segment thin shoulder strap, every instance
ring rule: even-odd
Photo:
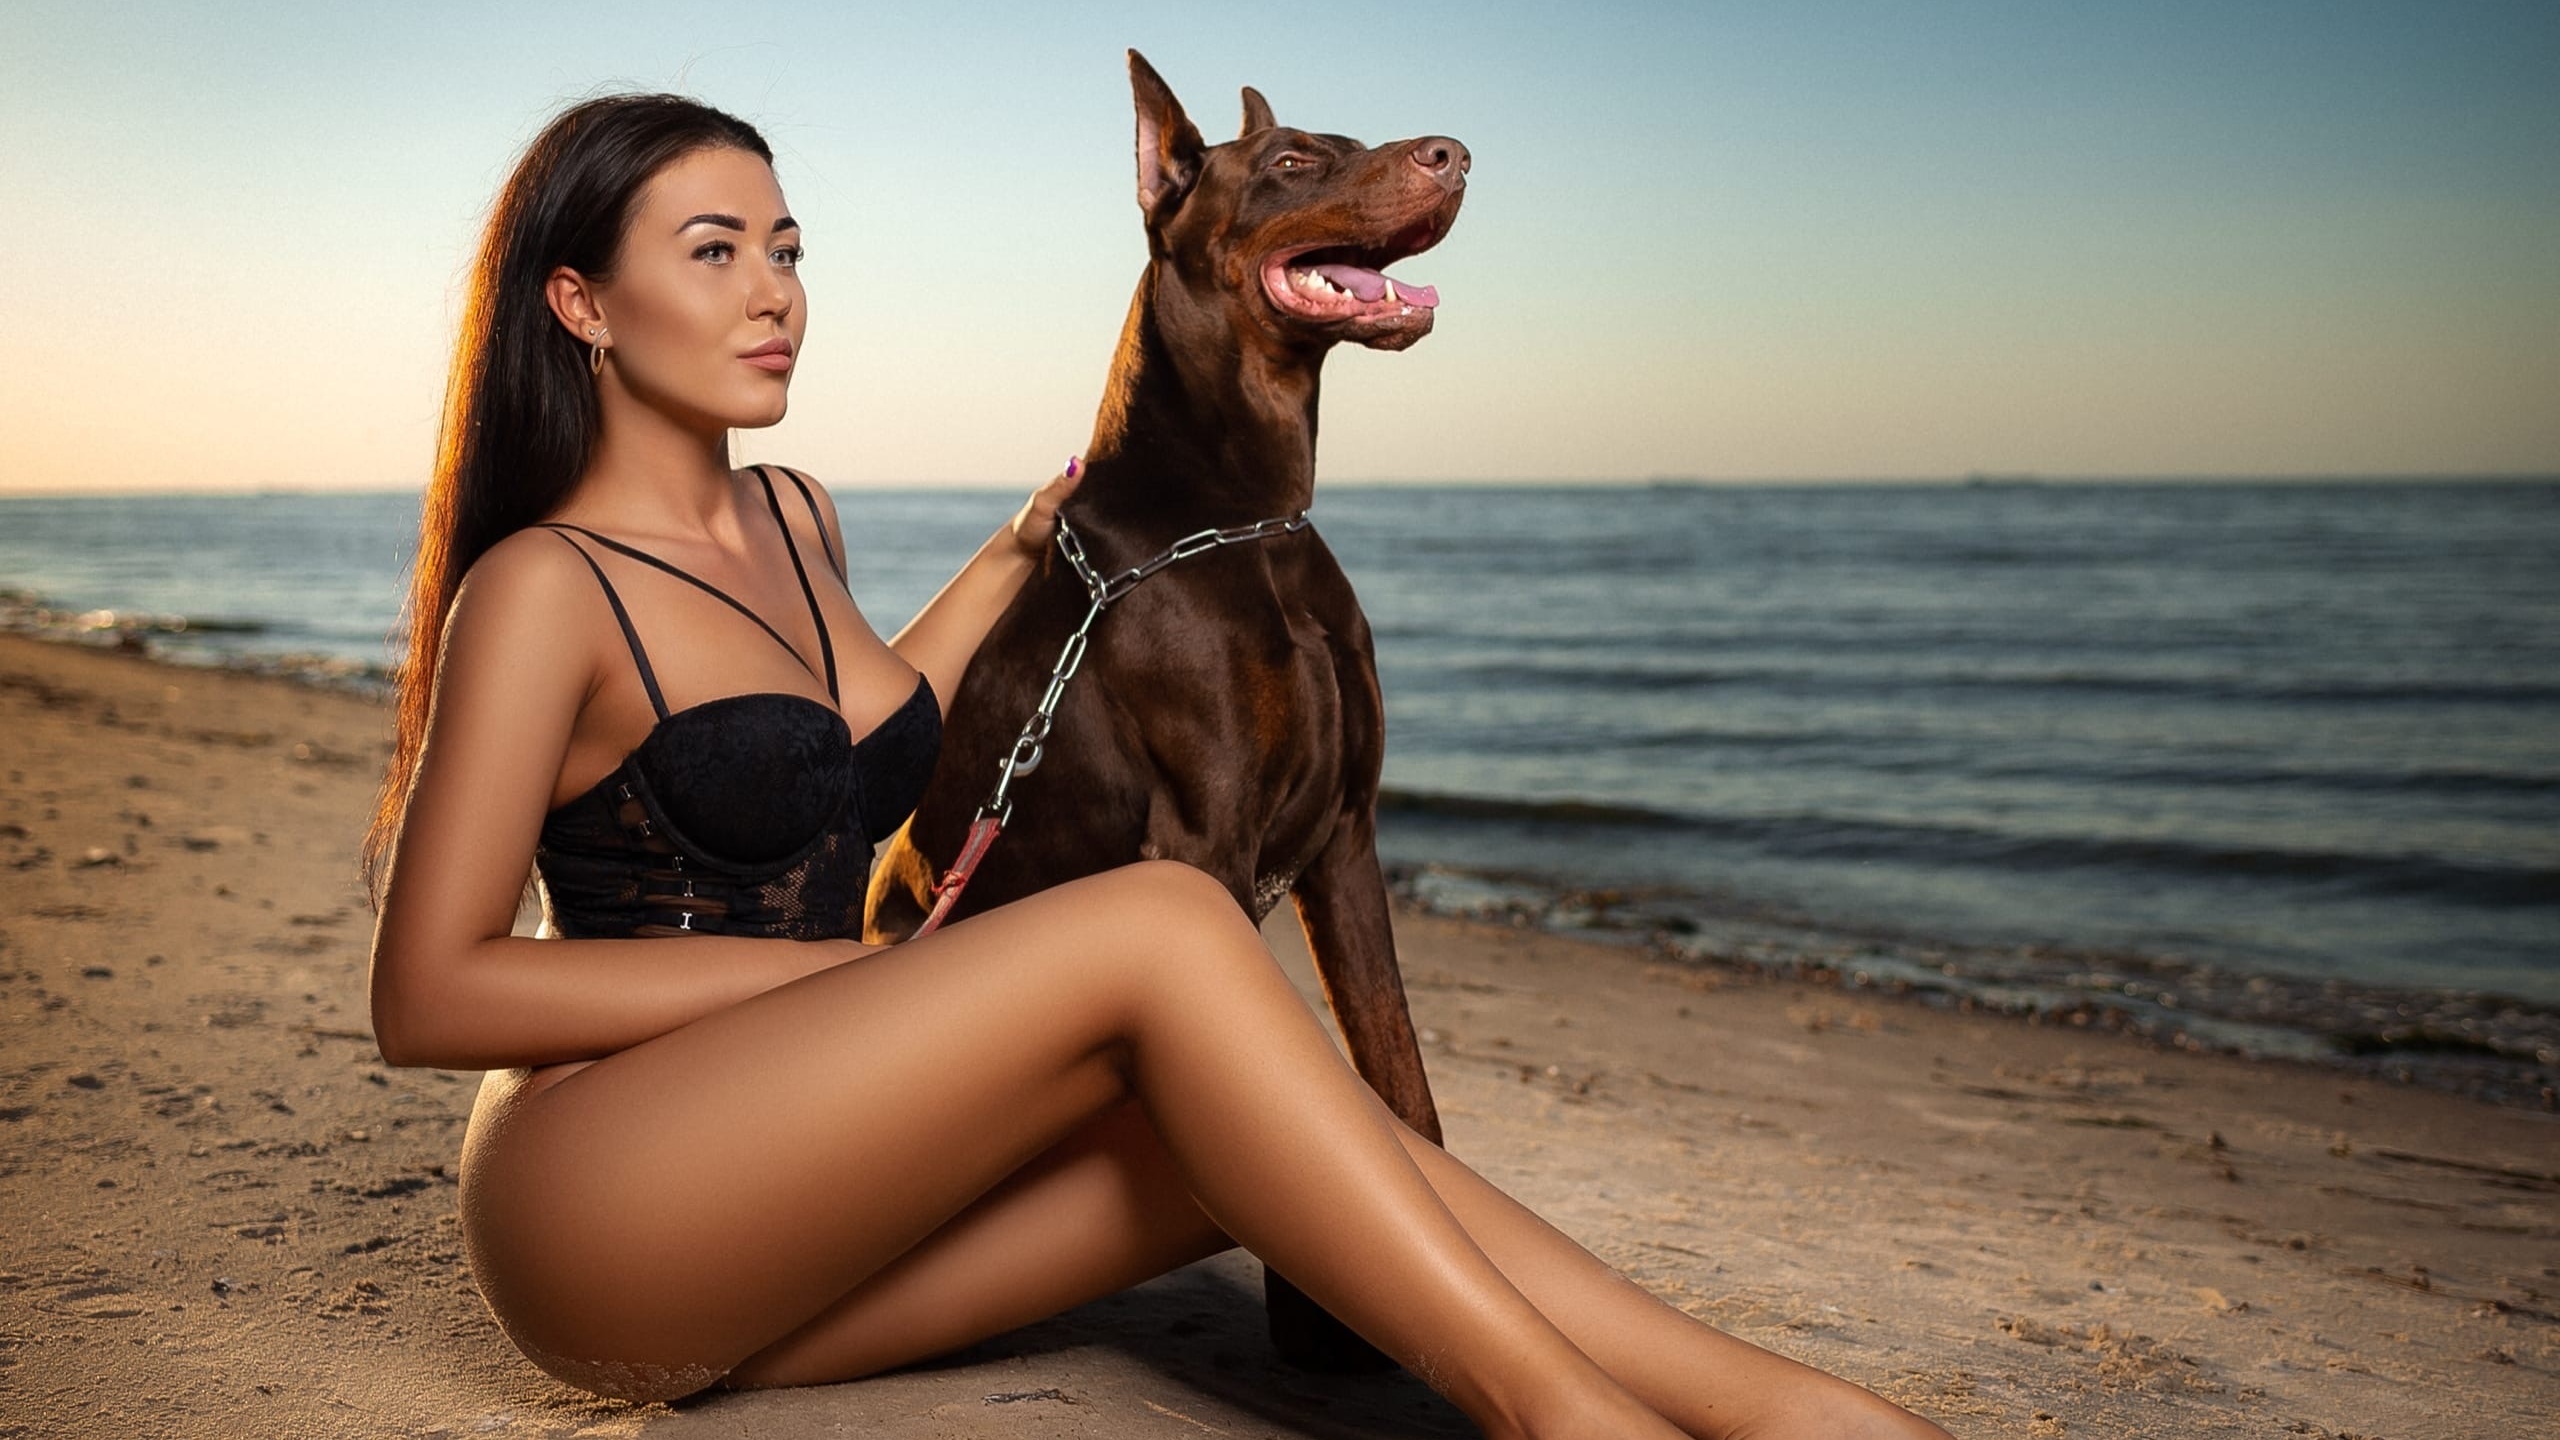
[[[561,531],[565,527],[545,521],[541,528],[549,528],[585,560],[601,585],[626,640],[654,711],[660,720],[667,718],[669,712],[639,637],[623,603],[600,567],[586,548]]]
[[[837,669],[830,636],[816,597],[765,467],[758,465],[755,469],[765,491],[772,514],[785,539],[794,568],[818,632],[826,668],[825,679],[831,699],[839,699]]]
[[[575,530],[616,552],[645,563],[694,585],[717,598],[754,622],[815,676],[817,672],[809,666],[798,650],[756,612],[718,588],[651,554],[570,522],[542,522],[549,526]],[[832,658],[828,667],[832,678]],[[589,564],[595,563],[590,555]]]
[[[838,554],[828,538],[828,528],[824,522],[809,486],[797,472],[787,467],[777,467],[792,481],[801,493],[814,522],[824,551],[840,576],[847,574],[844,558]]]

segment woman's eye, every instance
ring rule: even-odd
[[[781,257],[786,267],[795,268],[805,255],[805,247],[795,246],[779,247],[774,253],[777,257]]]
[[[735,248],[729,242],[716,240],[699,247],[695,253],[697,258],[710,258],[715,252],[726,254]]]

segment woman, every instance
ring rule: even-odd
[[[910,811],[936,755],[943,698],[1050,538],[1075,469],[1041,487],[890,643],[878,639],[843,588],[843,543],[826,492],[796,472],[728,465],[727,430],[776,423],[807,322],[798,246],[763,139],[744,122],[677,97],[642,94],[577,104],[534,140],[496,202],[474,269],[417,556],[395,757],[365,854],[380,909],[371,970],[376,1038],[391,1064],[488,1070],[462,1149],[460,1208],[473,1274],[508,1336],[549,1374],[594,1393],[643,1401],[705,1389],[843,1381],[958,1348],[1243,1243],[1500,1437],[1945,1434],[1860,1389],[1724,1335],[1651,1297],[1399,1122],[1343,1062],[1233,899],[1197,869],[1149,861],[1081,879],[891,948],[856,941],[871,844]],[[510,935],[528,867],[542,877],[546,935]]]

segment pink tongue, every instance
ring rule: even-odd
[[[1316,272],[1365,302],[1375,302],[1386,295],[1387,277],[1377,271],[1341,264],[1325,264],[1314,267]],[[1396,290],[1401,301],[1425,308],[1436,307],[1438,299],[1435,287],[1410,285],[1397,281]]]

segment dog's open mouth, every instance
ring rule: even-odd
[[[1387,275],[1385,267],[1426,247],[1436,235],[1414,236],[1422,243],[1379,246],[1333,245],[1302,247],[1277,252],[1264,261],[1262,276],[1265,292],[1284,316],[1316,322],[1378,322],[1428,325],[1439,299],[1436,288]]]
[[[1378,268],[1328,256],[1356,254],[1345,248],[1312,251],[1272,267],[1280,272],[1273,297],[1282,307],[1317,318],[1348,318],[1366,315],[1400,314],[1412,308],[1429,309],[1439,304],[1435,287],[1397,280]]]

